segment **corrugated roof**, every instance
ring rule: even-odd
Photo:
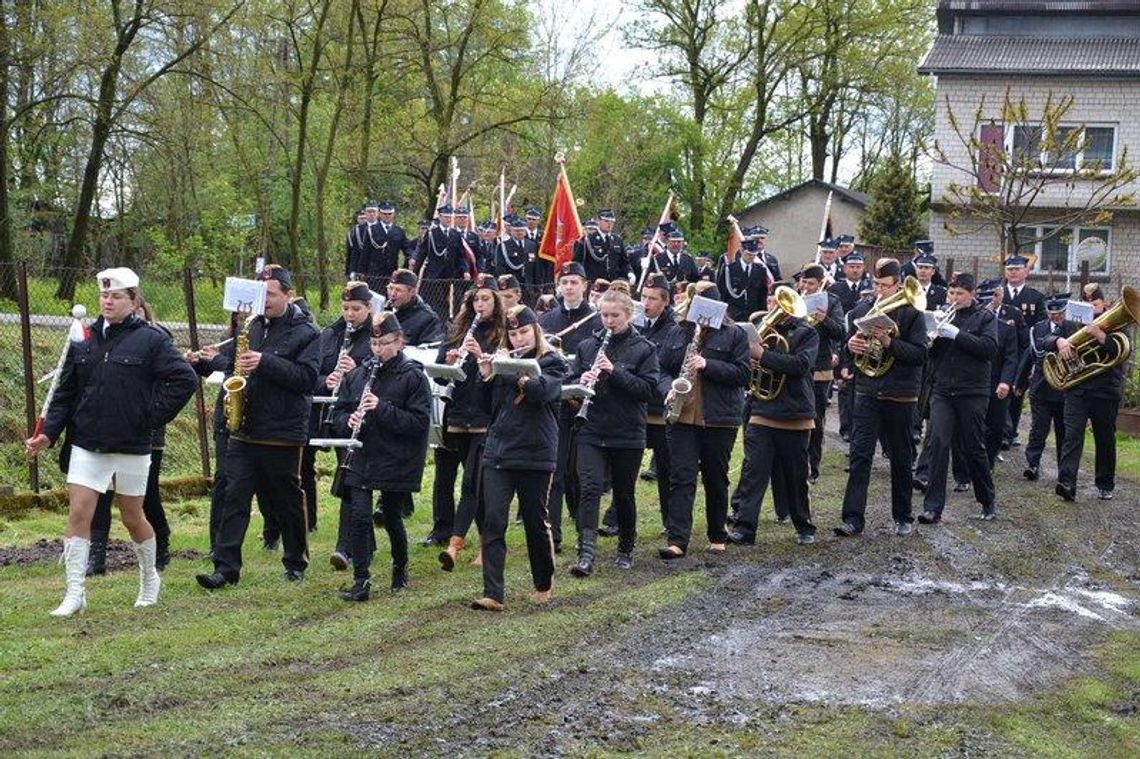
[[[1140,38],[1047,38],[943,34],[937,36],[930,52],[918,70],[925,74],[966,73],[1015,73],[1033,75],[1065,75],[1103,77],[1140,76]]]

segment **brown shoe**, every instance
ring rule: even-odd
[[[443,571],[449,572],[453,570],[459,554],[465,548],[465,538],[454,536],[450,538],[447,548],[439,554],[439,560]]]
[[[504,604],[494,599],[488,597],[484,597],[471,601],[470,608],[477,610],[500,612],[504,610]]]
[[[721,553],[726,551],[726,543],[711,543],[708,548],[709,552]]]
[[[481,546],[477,554],[471,562],[471,566],[482,566],[483,563],[482,558],[482,549]]]
[[[532,601],[537,604],[543,604],[551,602],[553,598],[553,589],[551,588],[544,591],[535,591],[532,595]]]

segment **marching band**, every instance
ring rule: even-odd
[[[786,282],[763,227],[744,228],[740,259],[727,256],[702,274],[675,222],[664,222],[628,249],[614,232],[615,213],[603,208],[560,271],[538,257],[540,211],[504,219],[506,232],[468,222],[469,208],[441,203],[438,215],[412,239],[394,221],[395,205],[368,201],[348,235],[340,317],[322,331],[294,298],[291,272],[269,264],[257,274],[266,292],[264,314],[233,319],[230,342],[180,356],[168,334],[140,315],[139,277],[122,267],[98,273],[101,313],[84,338],[70,342],[43,427],[25,442],[31,457],[67,437],[70,508],[64,554],[66,593],[54,616],[71,616],[87,607],[84,580],[93,543],[106,541],[106,519],[91,527],[98,498],[114,489],[140,561],[139,607],[157,602],[170,531],[153,529],[142,507],[151,467],[161,461],[160,430],[192,396],[198,376],[227,374],[215,413],[218,473],[210,520],[212,571],[196,577],[208,591],[239,583],[244,539],[255,494],[273,540],[280,538],[286,580],[302,581],[309,566],[308,533],[317,527],[317,450],[334,448],[337,468],[332,491],[341,500],[332,567],[354,573],[340,597],[353,603],[371,598],[375,525],[383,526],[390,542],[393,591],[409,587],[405,522],[420,491],[429,447],[433,449],[432,527],[420,546],[439,546],[441,569],[453,571],[475,524],[484,587],[472,608],[500,612],[506,600],[504,574],[511,503],[517,499],[536,602],[552,599],[557,555],[562,552],[564,505],[576,533],[575,579],[596,572],[599,534],[616,534],[615,567],[630,570],[637,536],[636,482],[646,448],[652,450],[665,545],[656,553],[667,562],[692,553],[692,524],[698,481],[703,485],[708,551],[754,543],[768,485],[779,521],[791,520],[799,545],[817,542],[810,493],[821,471],[826,407],[837,397],[842,440],[850,442],[848,475],[836,537],[853,539],[865,530],[873,458],[880,445],[890,464],[891,519],[898,537],[912,534],[914,490],[924,496],[917,522],[931,526],[943,520],[949,472],[958,491],[972,489],[984,521],[999,515],[992,469],[1014,445],[1022,401],[1028,398],[1032,417],[1024,465],[1024,478],[1037,481],[1051,428],[1058,462],[1057,495],[1075,501],[1086,426],[1091,423],[1095,445],[1095,486],[1101,500],[1114,497],[1115,419],[1131,343],[1126,333],[1140,318],[1140,294],[1127,286],[1113,305],[1095,285],[1079,294],[1094,307],[1090,324],[1067,319],[1068,294],[1044,295],[1025,284],[1031,261],[1017,254],[1004,259],[1005,281],[976,282],[968,272],[939,272],[931,242],[918,240],[912,261],[877,258],[868,277],[850,234],[826,240]],[[744,463],[729,514],[729,462],[743,426]],[[420,295],[420,284],[437,278],[464,283],[458,290]],[[600,524],[601,501],[612,493],[612,531]],[[723,317],[709,321],[710,303]]]

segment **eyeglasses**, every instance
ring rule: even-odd
[[[380,338],[371,338],[370,340],[372,347],[386,347],[398,343],[400,338],[392,338],[388,339]]]

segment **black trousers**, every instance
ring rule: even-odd
[[[1033,468],[1039,467],[1050,428],[1053,430],[1057,461],[1059,469],[1065,433],[1065,400],[1057,402],[1043,400],[1035,395],[1031,400],[1031,426],[1025,453],[1027,465]]]
[[[809,457],[809,476],[813,479],[818,478],[822,452],[828,400],[831,385],[831,381],[816,381],[813,383],[815,400],[815,428],[810,431],[808,451]]]
[[[1113,491],[1115,483],[1116,447],[1115,426],[1121,398],[1090,397],[1070,391],[1065,394],[1064,411],[1065,429],[1060,461],[1058,481],[1068,488],[1076,488],[1078,471],[1083,450],[1085,428],[1091,421],[1095,448],[1095,486],[1102,490]]]
[[[994,505],[994,488],[985,445],[985,421],[989,400],[987,396],[951,397],[936,392],[932,394],[929,427],[925,445],[929,450],[929,475],[924,503],[924,510],[941,515],[946,503],[947,472],[952,448],[958,449],[973,487],[975,499],[985,508]]]
[[[155,531],[156,535],[169,536],[170,529],[162,502],[159,481],[163,453],[163,449],[152,449],[146,489],[143,502],[144,515]],[[111,524],[111,508],[115,493],[112,489],[99,495],[91,526],[91,531],[109,532]]]
[[[1008,422],[1005,428],[1003,443],[1010,443],[1017,438],[1019,424],[1023,406],[1024,396],[1013,396],[1010,401],[1008,413]]]
[[[770,480],[777,514],[782,511],[790,516],[797,532],[801,534],[814,534],[816,529],[811,520],[808,486],[810,430],[785,430],[762,425],[748,424],[744,432],[745,460],[752,464],[748,478],[742,478],[737,491],[741,499],[741,506],[737,521],[737,529],[754,535],[758,527],[760,510]]]
[[[484,595],[501,602],[505,600],[504,572],[507,550],[505,537],[510,516],[509,510],[512,499],[517,495],[526,537],[527,551],[532,578],[536,591],[550,590],[554,569],[553,544],[547,519],[546,501],[549,495],[551,472],[524,470],[508,470],[485,468],[483,473],[484,525],[482,537]]]
[[[865,511],[873,457],[877,442],[882,438],[888,449],[891,481],[892,518],[896,522],[912,522],[912,471],[913,449],[911,420],[915,403],[884,400],[861,394],[856,396],[853,418],[854,435],[850,447],[850,472],[845,491],[842,514],[843,521],[852,523],[859,531],[865,526]]]
[[[576,447],[576,458],[580,497],[578,505],[577,524],[579,535],[595,535],[598,527],[600,501],[607,485],[607,466],[612,487],[613,503],[617,513],[619,533],[619,552],[631,552],[636,542],[636,511],[635,488],[644,448],[608,448],[579,441]]]
[[[577,523],[580,497],[580,491],[577,464],[576,433],[573,422],[575,413],[570,411],[567,405],[563,404],[559,418],[559,431],[556,468],[551,483],[547,506],[553,541],[556,546],[562,545],[562,517],[564,500],[571,519]]]
[[[1009,395],[1004,399],[1000,399],[995,395],[990,395],[985,417],[985,430],[984,435],[987,458],[992,474],[1003,439],[1005,426],[1008,414]],[[952,444],[951,470],[955,483],[970,483],[971,479],[965,457],[961,449],[960,443],[956,438]]]
[[[373,518],[373,491],[359,486],[347,486],[351,518],[350,539],[354,576],[358,580],[370,579],[370,568],[376,547]],[[406,569],[408,562],[408,543],[403,518],[404,509],[411,506],[412,496],[410,492],[382,490],[380,494],[384,527],[389,539],[393,568]]]
[[[303,571],[308,566],[306,517],[300,480],[301,445],[278,446],[253,443],[230,438],[226,454],[226,490],[219,531],[214,549],[215,569],[233,580],[239,576],[242,564],[241,550],[250,519],[250,510],[254,493],[258,494],[262,507],[269,511],[280,531],[283,547],[282,562],[286,569]]]
[[[649,423],[646,428],[647,450],[653,450],[652,465],[656,474],[656,486],[661,517],[663,528],[667,523],[668,495],[669,491],[669,478],[671,469],[666,435],[667,425]],[[612,527],[617,526],[616,511],[611,502],[602,519],[603,524]]]
[[[318,451],[316,447],[305,445],[302,450],[301,465],[301,481],[304,494],[306,512],[309,530],[315,530],[317,526],[317,507],[318,503],[316,461]],[[314,413],[319,412],[314,408]]]
[[[726,522],[728,506],[728,466],[737,431],[737,427],[701,427],[685,424],[673,424],[667,431],[671,460],[671,466],[667,537],[668,544],[687,550],[691,536],[698,472],[703,483],[706,509],[707,536],[710,543],[725,543],[727,539]]]
[[[854,413],[855,398],[854,385],[855,381],[853,377],[852,379],[845,381],[843,386],[837,390],[840,425],[839,431],[841,436],[848,437],[853,434],[852,429]]]
[[[473,520],[482,517],[478,513],[477,480],[486,433],[449,433],[445,436],[455,449],[436,448],[434,452],[435,476],[433,487],[433,522],[432,535],[442,538],[454,536],[465,537]],[[463,468],[460,499],[457,510],[455,498],[455,485],[461,464]]]

